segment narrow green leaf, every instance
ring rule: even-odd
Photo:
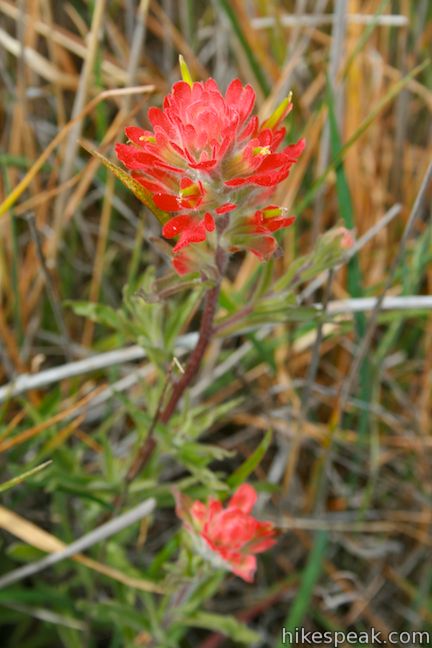
[[[82,301],[67,300],[63,303],[72,309],[74,313],[82,317],[84,317],[96,323],[118,330],[122,330],[124,327],[124,319],[122,316],[122,312],[104,304]]]
[[[18,542],[15,542],[8,546],[5,551],[5,554],[12,559],[18,562],[28,563],[39,559],[46,555],[43,551],[27,544]]]
[[[219,4],[225,13],[243,49],[252,70],[262,90],[266,96],[270,93],[270,86],[261,66],[257,60],[253,51],[243,31],[237,16],[231,2],[228,0],[219,0]]]
[[[309,189],[299,203],[294,206],[293,214],[302,214],[306,208],[312,202],[317,191],[324,183],[329,175],[344,158],[346,153],[350,148],[363,134],[375,120],[380,113],[404,88],[409,82],[412,79],[419,75],[424,69],[430,65],[430,59],[424,60],[424,62],[417,66],[409,73],[393,85],[385,95],[378,102],[356,130],[344,144],[336,158],[334,158],[322,174],[314,181]]]
[[[84,599],[78,601],[76,605],[77,609],[83,611],[88,616],[96,620],[100,623],[107,626],[112,627],[114,622],[121,626],[131,628],[138,633],[144,629],[149,629],[149,621],[141,611],[135,610],[130,606],[113,600],[108,600],[101,602],[93,602]]]
[[[46,468],[46,467],[52,463],[52,460],[49,460],[24,473],[1,484],[0,485],[0,493],[5,491],[16,486],[28,478],[40,472]]]
[[[355,219],[351,194],[344,168],[343,160],[339,159],[335,169],[336,177],[336,190],[339,209],[345,225],[349,229],[355,227]],[[334,159],[338,158],[343,147],[338,128],[334,107],[334,99],[333,92],[329,79],[327,85],[327,97],[329,113],[330,143],[332,154]],[[364,296],[362,277],[358,257],[354,256],[348,263],[348,290],[351,296],[355,298]],[[360,385],[360,397],[362,401],[369,402],[371,395],[371,367],[367,356],[359,367]],[[365,313],[355,313],[354,318],[357,337],[360,341],[365,336],[367,325]],[[369,420],[369,410],[362,410],[360,414],[359,427],[359,436],[362,440],[367,433]]]
[[[242,484],[257,467],[261,462],[267,451],[272,439],[272,431],[268,430],[258,447],[254,451],[239,468],[237,468],[227,480],[228,485],[232,488],[235,488]]]
[[[355,222],[351,194],[344,168],[343,161],[340,159],[335,168],[336,176],[336,190],[339,209],[346,228],[351,229],[355,227]],[[330,82],[327,83],[327,98],[329,115],[330,141],[331,151],[334,158],[337,158],[342,148],[342,144],[338,129],[334,107],[334,98],[332,88]],[[357,256],[355,256],[348,262],[348,284],[350,295],[354,297],[359,297],[363,295],[361,271],[359,265]],[[364,323],[364,316],[362,313],[362,319]]]
[[[327,545],[328,536],[327,532],[322,531],[316,534],[314,544],[305,569],[296,598],[291,606],[290,611],[283,625],[284,630],[287,632],[295,633],[295,629],[301,626],[306,613],[311,607],[311,600],[315,585],[321,573],[321,569]],[[280,648],[293,645],[291,642],[281,641],[276,648]]]
[[[31,162],[26,157],[22,156],[5,153],[0,153],[0,165],[4,165],[6,167],[17,167],[23,169],[27,169],[31,166]],[[48,170],[48,166],[44,171]]]
[[[211,574],[202,578],[201,582],[195,587],[191,595],[182,607],[178,610],[178,617],[181,621],[186,618],[197,613],[199,609],[204,607],[205,602],[213,598],[219,589],[226,575],[226,571],[215,569],[213,569]]]
[[[172,349],[174,346],[177,338],[191,316],[198,302],[202,296],[201,290],[197,290],[190,293],[188,297],[182,301],[177,303],[175,308],[167,319],[164,333],[164,341],[167,349]]]
[[[235,641],[248,645],[255,644],[260,638],[258,634],[248,628],[234,617],[229,615],[221,615],[202,611],[195,613],[184,620],[185,623],[191,626],[210,630],[220,632]]]
[[[49,587],[40,582],[37,588],[31,589],[24,586],[10,586],[0,590],[0,603],[17,603],[46,605],[48,604],[55,609],[61,606],[64,608],[73,609],[73,603],[69,596],[63,592],[57,587]],[[43,552],[39,552],[36,556],[47,555]]]

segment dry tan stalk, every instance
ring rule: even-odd
[[[60,540],[31,522],[4,507],[0,507],[0,527],[32,546],[49,553],[55,553],[65,550],[68,546]],[[80,554],[74,554],[71,558],[93,570],[115,580],[135,589],[150,592],[163,592],[163,588],[150,581],[127,576],[127,574],[102,563]]]
[[[0,217],[4,215],[15,203],[30,184],[38,172],[54,150],[63,140],[74,124],[92,111],[100,102],[113,97],[119,97],[128,94],[135,94],[141,92],[153,92],[154,86],[137,87],[104,91],[95,97],[90,101],[79,115],[70,121],[65,126],[54,138],[35,162],[23,178],[10,194],[0,205]]]
[[[57,26],[51,31],[49,24],[41,21],[36,21],[33,26],[39,34],[52,39],[52,42],[62,47],[71,53],[83,59],[87,57],[87,46],[80,39],[66,30]],[[108,87],[116,87],[125,85],[127,80],[126,72],[121,68],[105,57],[102,62],[102,70],[104,74],[104,81]],[[19,16],[19,12],[16,5],[6,0],[0,0],[0,11],[14,20],[18,20]],[[78,87],[75,77],[71,75],[74,82],[74,88]],[[24,15],[24,19],[28,20],[28,15]]]
[[[85,406],[101,393],[105,389],[105,385],[101,385],[72,405],[63,410],[57,414],[36,425],[21,432],[9,439],[0,442],[0,453],[5,452],[11,448],[23,443],[44,431],[50,427],[62,421],[74,413],[74,411]]]
[[[109,174],[106,182],[103,202],[94,264],[89,296],[89,301],[97,303],[99,295],[104,269],[104,259],[108,237],[112,210],[112,201],[114,189],[114,182],[115,178],[113,174]],[[82,339],[82,345],[85,347],[90,347],[92,341],[95,323],[91,319],[87,319],[85,323]]]
[[[63,162],[59,176],[60,184],[66,182],[72,174],[78,147],[78,141],[82,128],[82,120],[77,117],[82,113],[88,94],[88,88],[91,82],[98,44],[101,36],[106,0],[96,0],[94,7],[90,32],[87,38],[87,53],[80,76],[79,83],[73,106],[71,119],[76,121],[69,132],[65,147]],[[54,217],[52,242],[50,246],[50,262],[54,263],[64,223],[64,212],[69,192],[64,192],[58,195],[54,208]]]
[[[35,50],[25,47],[23,52],[26,64],[35,72],[45,80],[58,85],[64,88],[75,90],[77,86],[75,77],[65,74],[58,70],[54,64],[49,61]],[[0,44],[7,51],[14,56],[18,58],[21,54],[20,42],[11,36],[0,27]]]

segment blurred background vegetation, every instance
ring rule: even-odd
[[[431,157],[432,67],[427,63],[432,37],[432,2],[401,0],[110,0],[0,0],[0,198],[7,201],[0,223],[0,382],[0,424],[1,482],[7,482],[50,459],[52,463],[2,493],[0,572],[6,573],[55,549],[53,536],[67,544],[99,525],[120,489],[130,453],[148,424],[146,398],[155,376],[139,348],[92,368],[89,360],[98,354],[122,348],[170,320],[171,334],[196,330],[198,302],[191,300],[183,311],[161,305],[157,321],[142,313],[118,310],[150,265],[163,272],[167,262],[148,238],[161,234],[157,221],[79,145],[80,138],[109,157],[126,124],[147,125],[146,108],[159,103],[179,76],[178,55],[183,54],[196,80],[213,76],[224,89],[234,76],[256,88],[258,114],[267,115],[292,89],[294,108],[287,123],[290,142],[304,135],[308,147],[288,179],[278,188],[277,201],[299,217],[296,224],[279,239],[285,255],[265,267],[249,256],[237,260],[223,286],[220,317],[246,302],[252,288],[284,277],[298,256],[309,253],[320,235],[338,223],[355,230],[360,250],[347,265],[312,285],[301,285],[302,303],[329,302],[327,317],[290,323],[281,318],[259,331],[216,338],[190,396],[204,404],[200,420],[202,439],[234,454],[205,464],[227,475],[252,456],[250,479],[262,488],[261,515],[272,518],[283,532],[276,548],[262,558],[255,586],[248,586],[230,575],[207,607],[212,612],[234,615],[261,634],[256,646],[278,646],[281,627],[329,630],[432,631],[432,501],[431,458],[432,320],[426,307],[432,284],[431,189],[423,183]],[[129,494],[131,505],[152,494],[159,504],[149,529],[147,519],[88,551],[100,568],[68,561],[0,590],[1,645],[7,648],[149,646],[155,607],[141,579],[162,580],[165,562],[175,558],[177,524],[169,491],[150,465]],[[178,640],[178,646],[227,647],[239,644],[215,631],[192,628]],[[165,465],[165,483],[193,474],[205,498],[207,473],[197,459]],[[33,374],[40,383],[19,383],[21,374]],[[383,295],[409,299],[374,304]],[[74,308],[70,301],[94,303]],[[73,372],[71,362],[85,361]]]

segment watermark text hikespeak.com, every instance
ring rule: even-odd
[[[299,627],[292,631],[282,628],[281,633],[282,645],[299,646],[319,646],[328,645],[334,648],[347,644],[371,646],[432,646],[432,633],[424,631],[404,631],[400,632],[392,631],[386,635],[379,631],[373,628],[367,631],[358,632],[354,631],[307,631],[305,628]]]

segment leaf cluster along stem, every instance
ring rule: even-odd
[[[139,451],[131,465],[126,477],[126,484],[129,485],[143,468],[149,460],[156,446],[154,431],[159,420],[166,424],[170,419],[175,410],[177,404],[184,392],[195,376],[199,368],[203,356],[214,331],[213,323],[220,289],[220,282],[215,287],[211,288],[206,294],[204,308],[200,326],[198,342],[190,357],[183,375],[174,386],[171,396],[166,406],[162,409],[162,403],[165,392],[164,388],[161,399],[161,403],[154,417],[147,436]]]
[[[245,306],[229,317],[224,321],[223,321],[214,328],[214,332],[217,333],[228,328],[233,325],[245,318],[252,313],[254,308],[254,304],[250,303]]]
[[[185,372],[179,381],[175,385],[169,401],[160,416],[161,423],[167,423],[171,417],[180,398],[198,371],[202,358],[210,340],[213,332],[213,324],[220,287],[219,283],[207,292],[205,302],[204,310],[200,326],[198,342],[188,361]]]

